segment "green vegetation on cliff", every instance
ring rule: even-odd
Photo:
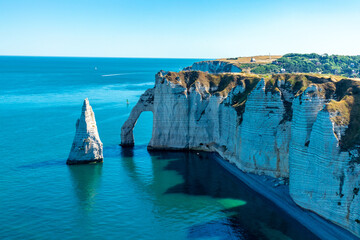
[[[210,74],[206,72],[196,71],[181,71],[179,72],[169,72],[165,75],[166,79],[173,83],[180,85],[187,89],[198,86],[204,88],[204,92],[214,95],[222,96],[223,97],[227,97],[230,91],[236,86],[241,85],[246,89],[248,95],[252,89],[247,89],[246,86],[249,85],[253,85],[254,88],[256,84],[260,79],[260,76],[253,74],[233,74],[229,73],[221,74]],[[237,100],[240,101],[240,98]]]
[[[343,137],[340,142],[342,148],[347,149],[354,147],[354,145],[360,145],[360,81],[357,81],[349,79],[344,79],[335,83],[336,90],[335,93],[335,99],[331,99],[326,105],[327,110],[332,114],[332,119],[337,125],[344,126],[348,126]]]
[[[332,75],[308,73],[264,74],[260,75],[244,73],[236,73],[210,74],[206,72],[196,71],[182,71],[180,72],[168,72],[164,77],[169,81],[175,84],[183,86],[188,92],[191,89],[197,89],[201,94],[221,96],[224,100],[235,87],[241,86],[241,90],[232,92],[231,101],[227,101],[226,104],[235,108],[239,117],[239,123],[241,123],[246,104],[247,98],[256,86],[260,79],[264,77],[265,83],[265,94],[280,94],[284,105],[285,111],[283,121],[291,121],[292,117],[292,100],[286,100],[280,92],[286,91],[294,97],[301,96],[306,89],[312,84],[317,86],[317,90],[306,93],[310,95],[316,94],[325,99],[327,111],[331,113],[331,119],[337,126],[349,126],[340,141],[342,148],[348,149],[360,144],[360,80],[352,79],[337,75]]]
[[[291,53],[283,56],[277,59],[271,63],[262,64],[243,65],[239,67],[246,68],[250,67],[250,71],[253,73],[258,74],[279,73],[283,71],[290,73],[312,73],[333,74],[340,75],[348,77],[355,77],[359,76],[360,68],[360,56],[352,56],[330,55],[325,54],[321,55],[313,53],[314,54],[299,54]]]
[[[240,117],[241,122],[241,117],[245,109],[245,103],[248,96],[255,87],[260,80],[261,76],[253,74],[247,74],[243,73],[237,74],[226,73],[222,74],[210,74],[206,72],[196,71],[183,71],[179,72],[168,72],[165,77],[168,80],[173,83],[178,84],[189,90],[190,88],[195,87],[197,83],[199,87],[203,87],[203,91],[209,94],[214,95],[220,96],[226,98],[231,90],[237,86],[242,86],[243,90],[239,92],[233,96],[231,102],[228,104],[234,107]]]

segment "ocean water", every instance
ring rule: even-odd
[[[132,149],[119,148],[121,127],[141,93],[154,85],[154,76],[160,69],[177,71],[199,59],[56,58],[42,57],[0,57],[0,154],[2,163],[0,169],[0,239],[190,239],[316,239],[311,233],[271,203],[252,191],[225,170],[207,154],[164,152],[149,153],[145,148],[151,137],[152,123],[152,113],[142,113],[134,131],[136,146]],[[82,100],[88,97],[95,113],[100,136],[104,146],[104,163],[95,165],[69,166],[65,165],[75,132],[75,123],[81,112]]]

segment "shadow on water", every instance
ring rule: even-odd
[[[204,196],[212,198],[222,205],[221,216],[225,216],[218,219],[203,223],[193,225],[188,230],[188,238],[191,239],[215,237],[222,239],[319,239],[285,212],[259,194],[252,190],[238,179],[225,170],[209,153],[179,152],[160,152],[150,152],[154,167],[157,161],[163,161],[167,160],[167,164],[163,167],[162,171],[167,170],[175,171],[183,178],[183,182],[177,184],[168,188],[163,194],[182,194],[194,196]],[[154,171],[154,181],[159,180],[164,180],[161,171]]]
[[[138,146],[134,148],[121,148],[119,154],[122,159],[123,166],[143,191],[147,191],[155,197],[158,205],[164,207],[163,209],[174,208],[178,200],[166,198],[166,196],[184,196],[205,197],[203,201],[209,201],[209,204],[215,204],[220,206],[219,214],[215,214],[218,218],[191,225],[188,229],[187,239],[209,238],[224,239],[319,239],[313,234],[282,210],[243,183],[225,169],[208,153],[181,152],[161,151],[147,152],[145,146]],[[152,182],[145,182],[142,176],[144,168],[140,166],[145,163],[138,161],[145,155],[150,155],[152,167]],[[197,211],[197,207],[191,207],[192,211]],[[202,201],[200,197],[197,201]]]
[[[120,153],[122,158],[133,158],[134,156],[134,148],[130,147],[132,148],[121,148],[121,152]]]
[[[46,167],[52,166],[56,166],[65,165],[63,164],[67,161],[63,159],[57,159],[55,160],[50,160],[39,162],[37,162],[29,164],[18,166],[18,168],[23,169],[34,169]]]
[[[142,174],[140,166],[142,163],[137,161],[137,158],[147,155],[148,157],[148,153],[145,145],[139,145],[129,148],[125,147],[121,147],[120,154],[122,160],[121,161],[123,166],[134,180],[135,180],[142,188],[145,183],[140,181],[142,180],[138,176]]]
[[[142,152],[144,153],[142,154],[148,154],[147,150],[145,145],[135,145],[137,146],[127,148],[121,147],[117,145],[118,146],[111,146],[104,148],[104,159],[108,158],[121,157],[121,162],[123,166],[131,176],[136,177],[138,172],[137,171],[136,160],[134,159],[135,157],[135,152],[138,154]]]
[[[144,145],[137,145],[133,147],[122,147],[118,145],[114,145],[116,146],[112,146],[104,147],[104,158],[113,157],[117,157],[121,156],[123,158],[133,158],[135,152],[143,152],[147,154],[149,153],[147,152],[146,147],[148,146]]]
[[[195,225],[190,228],[188,234],[188,239],[209,238],[214,238],[222,240],[233,239],[243,239],[250,240],[263,239],[267,239],[263,235],[257,234],[252,234],[250,231],[246,230],[246,227],[242,226],[240,221],[239,223],[236,218],[227,217],[229,218],[226,218],[212,221],[202,224]]]
[[[91,210],[94,203],[96,194],[97,194],[97,190],[100,184],[102,172],[102,164],[92,164],[86,165],[72,165],[68,166],[68,168],[71,178],[74,191],[78,199],[80,207],[87,212]]]

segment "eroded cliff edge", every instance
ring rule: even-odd
[[[142,111],[152,111],[154,116],[152,138],[148,146],[149,149],[199,150],[217,152],[225,159],[235,164],[241,170],[258,174],[264,174],[276,177],[289,177],[289,187],[291,196],[297,204],[304,208],[311,210],[360,236],[360,222],[359,199],[360,173],[358,149],[360,129],[360,82],[352,79],[344,79],[339,77],[307,74],[282,74],[263,76],[248,74],[210,74],[198,71],[168,72],[161,71],[156,76],[155,87],[146,91],[141,97],[122,129],[122,145],[126,146],[133,145],[132,129]]]

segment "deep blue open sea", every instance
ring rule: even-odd
[[[0,58],[0,213],[0,239],[167,239],[315,239],[313,235],[286,214],[244,185],[220,166],[216,161],[203,154],[165,152],[149,153],[145,148],[151,137],[152,125],[152,113],[143,113],[134,130],[136,145],[134,149],[119,148],[121,127],[141,93],[154,85],[154,76],[160,69],[177,71],[199,60],[195,59],[68,58],[32,57],[4,57]],[[95,113],[100,137],[104,145],[104,163],[96,165],[69,166],[65,165],[75,132],[75,123],[81,112],[82,101],[88,97]],[[126,98],[131,103],[127,107]]]

